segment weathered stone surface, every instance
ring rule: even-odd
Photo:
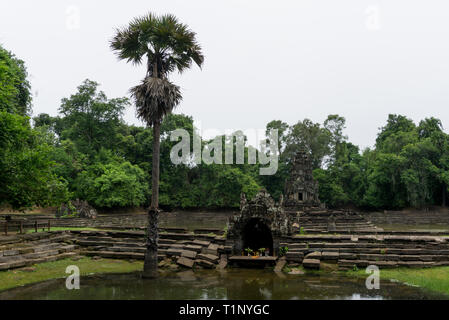
[[[197,240],[193,240],[191,243],[194,245],[203,246],[203,247],[207,247],[212,243],[209,241]]]
[[[211,269],[215,267],[215,264],[209,261],[204,260],[200,259],[196,259],[198,260],[195,260],[195,264],[201,266],[205,268],[209,268]]]
[[[200,253],[203,247],[199,245],[186,245],[185,248],[187,250],[194,251],[198,253]]]
[[[285,256],[287,261],[300,262],[304,259],[304,255],[303,252],[293,251],[288,251]]]
[[[183,250],[181,254],[182,257],[186,257],[191,259],[195,259],[197,255],[197,252],[193,251]]]
[[[177,260],[177,264],[188,268],[192,268],[195,262],[194,260],[185,257],[181,257]]]
[[[56,216],[58,217],[66,215],[76,215],[81,218],[96,219],[98,214],[97,213],[97,212],[93,207],[89,205],[87,201],[77,199],[71,201],[71,205],[63,204],[56,212]]]
[[[203,260],[208,261],[214,263],[216,263],[218,261],[219,257],[215,255],[206,254],[202,253],[201,253],[197,255],[197,258]]]
[[[283,257],[278,260],[274,269],[275,272],[281,272],[282,270],[285,266],[287,262],[285,258]]]
[[[313,171],[312,160],[309,154],[304,149],[300,149],[296,154],[293,160],[291,173],[286,182],[284,191],[285,199],[283,203],[285,207],[292,207],[298,209],[305,205],[312,206],[319,206],[320,202],[318,196],[318,184],[313,177]]]
[[[217,255],[218,253],[218,247],[220,247],[216,244],[211,243],[207,248],[203,248],[202,252],[206,254]]]
[[[220,260],[216,268],[219,270],[221,270],[225,269],[228,263],[227,256],[224,254],[222,254],[220,258]]]
[[[19,251],[17,250],[6,250],[8,251],[3,251],[3,256],[11,256],[18,255],[19,253]]]
[[[10,264],[6,263],[0,263],[0,271],[6,270],[10,269]]]
[[[171,248],[167,250],[166,253],[169,256],[179,256],[181,255],[183,250],[181,249],[175,248],[177,249]]]
[[[337,261],[339,258],[339,253],[337,252],[322,252],[321,256],[321,260],[332,261]]]
[[[341,253],[340,251],[339,256],[340,259],[349,260],[353,260],[357,259],[357,255],[353,253]]]
[[[303,262],[303,267],[309,269],[320,269],[320,260],[316,259],[304,259]]]
[[[317,260],[321,259],[321,252],[319,251],[315,251],[311,253],[310,253],[305,256],[305,259],[319,259]]]

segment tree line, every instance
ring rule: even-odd
[[[170,150],[177,142],[170,141],[169,132],[183,127],[192,137],[195,130],[192,117],[180,114],[168,114],[160,125],[160,204],[162,208],[238,208],[241,191],[251,197],[263,186],[278,200],[290,170],[290,164],[297,150],[302,146],[311,154],[315,178],[319,181],[320,200],[331,207],[353,206],[365,209],[395,209],[436,205],[446,205],[449,181],[449,139],[439,118],[428,118],[416,123],[402,115],[389,115],[385,125],[379,131],[374,147],[361,150],[344,135],[345,119],[338,115],[330,115],[322,124],[305,119],[291,125],[276,119],[267,124],[266,129],[279,129],[279,169],[274,176],[260,176],[258,165],[241,164],[219,165],[202,163],[197,165],[173,164],[170,159]],[[123,113],[131,103],[128,98],[108,98],[95,81],[85,80],[70,97],[62,98],[57,117],[41,113],[31,119],[31,88],[24,62],[0,46],[0,204],[7,204],[16,209],[25,209],[34,206],[57,206],[71,199],[79,198],[98,208],[118,208],[150,205],[153,133],[150,128],[131,125],[124,122]],[[233,142],[230,137],[222,136],[224,146]]]

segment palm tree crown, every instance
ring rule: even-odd
[[[116,51],[119,58],[138,65],[142,64],[144,56],[147,58],[147,76],[161,78],[165,78],[167,74],[176,70],[181,73],[192,66],[192,62],[196,63],[200,68],[204,60],[200,45],[196,42],[196,34],[189,29],[187,25],[180,23],[176,17],[170,14],[159,16],[150,13],[142,17],[135,18],[127,27],[116,30],[116,35],[111,42],[111,48]]]

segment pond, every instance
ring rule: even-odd
[[[279,300],[296,299],[336,299],[343,300],[350,299],[354,300],[367,299],[377,300],[390,299],[448,299],[448,296],[432,293],[422,289],[394,282],[382,281],[379,290],[366,290],[364,279],[358,279],[338,274],[328,273],[295,275],[283,274],[277,274],[267,269],[229,269],[222,272],[211,270],[188,271],[166,274],[155,280],[143,280],[138,273],[114,275],[94,275],[81,278],[81,290],[66,290],[64,279],[52,280],[9,290],[0,293],[0,299],[60,300],[83,299],[89,300],[104,299],[108,300],[113,299],[122,300],[145,299],[157,300],[174,299],[202,300],[207,299]]]

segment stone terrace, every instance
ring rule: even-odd
[[[321,262],[334,263],[342,270],[375,265],[381,268],[408,267],[425,267],[449,265],[449,238],[415,233],[419,235],[391,234],[379,232],[375,234],[347,234],[333,235],[327,234],[287,236],[282,237],[280,245],[290,248],[284,259],[287,264],[302,264],[308,268],[320,268]],[[4,270],[29,266],[38,263],[57,260],[78,255],[96,256],[106,258],[143,260],[145,252],[144,231],[52,231],[20,235],[0,236],[0,270]],[[194,233],[181,228],[170,228],[160,233],[159,246],[159,258],[161,266],[172,262],[186,268],[226,268],[233,246],[232,241],[219,234],[219,230],[211,229],[198,230]]]
[[[76,254],[77,245],[73,245],[74,239],[73,235],[68,232],[42,232],[38,233],[13,236],[4,236],[0,237],[0,270],[6,270],[16,268],[24,267],[39,263],[59,260],[75,256]]]

